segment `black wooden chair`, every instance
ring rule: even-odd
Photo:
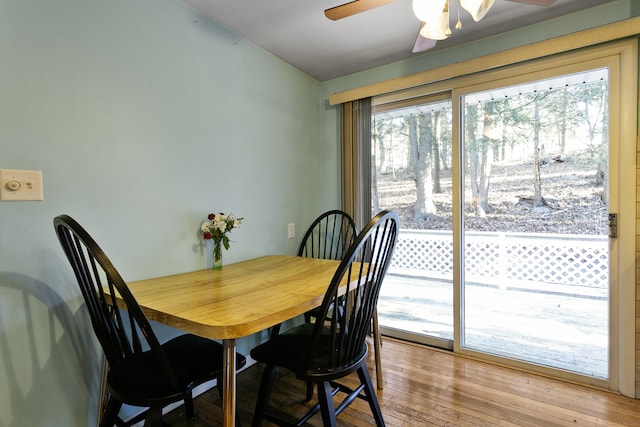
[[[383,211],[374,217],[358,236],[343,258],[327,290],[323,301],[313,323],[305,323],[274,336],[268,341],[251,350],[251,357],[257,361],[265,364],[253,419],[253,427],[261,426],[264,419],[280,424],[288,422],[266,412],[275,380],[278,367],[292,370],[298,379],[318,385],[318,403],[294,425],[302,425],[320,410],[324,426],[336,426],[336,416],[358,397],[367,400],[377,425],[383,426],[384,422],[366,364],[367,349],[366,338],[369,333],[383,279],[389,266],[399,231],[399,218],[395,212]],[[361,384],[353,390],[339,383],[340,379],[356,371]],[[346,398],[335,409],[333,398],[339,392],[347,393]],[[347,283],[346,287],[340,288],[342,283]]]
[[[357,229],[354,221],[346,212],[339,210],[331,210],[322,214],[310,225],[301,241],[298,252],[298,256],[326,259],[341,260],[356,237],[357,233]]]
[[[190,334],[181,335],[161,344],[125,282],[104,253],[89,234],[73,219],[65,214],[54,218],[54,227],[61,245],[73,269],[91,319],[95,334],[105,354],[108,368],[106,382],[108,396],[102,417],[101,426],[130,425],[145,419],[145,426],[162,426],[162,409],[172,403],[184,400],[186,416],[190,419],[194,418],[193,396],[192,391],[195,387],[217,377],[220,394],[223,360],[223,348],[220,343]],[[118,415],[122,404],[149,408],[126,424]],[[127,312],[121,311],[114,296],[118,292]],[[246,357],[238,355],[238,369],[246,363]],[[104,293],[104,287],[108,287],[110,295]]]
[[[310,225],[301,241],[298,252],[298,256],[338,260],[342,259],[357,235],[357,228],[355,222],[350,215],[341,210],[331,210],[322,214]],[[374,354],[376,365],[376,376],[378,389],[383,389],[381,358],[380,354],[382,341],[378,323],[377,309],[373,319]],[[308,323],[311,317],[315,316],[316,309],[305,314],[305,319]],[[313,393],[313,387],[307,387],[307,400],[311,400]]]
[[[350,215],[343,211],[334,209],[325,212],[316,218],[308,228],[305,233],[300,243],[297,255],[303,257],[337,260],[341,260],[357,236],[357,228],[354,221]],[[308,311],[304,316],[306,322],[310,322],[312,318],[318,314],[316,309]],[[308,383],[306,395],[308,400],[311,400],[313,396],[313,385]],[[280,325],[276,325],[272,330],[272,335],[277,335],[280,329]]]

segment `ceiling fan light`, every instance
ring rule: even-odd
[[[470,13],[473,19],[477,22],[484,18],[494,3],[494,0],[460,0],[460,6]]]
[[[446,11],[441,11],[439,16],[435,19],[425,22],[425,24],[420,31],[419,35],[427,39],[436,40],[443,40],[448,38],[451,33],[449,29],[449,14],[448,10],[444,10]]]
[[[446,4],[447,0],[413,0],[413,10],[416,17],[421,21],[425,22],[429,22],[437,19],[444,9]]]

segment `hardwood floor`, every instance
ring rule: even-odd
[[[640,427],[640,401],[606,391],[560,381],[455,355],[420,345],[385,338],[382,350],[384,389],[378,391],[378,397],[387,426],[465,426],[484,427],[495,426],[540,427],[573,426]],[[220,400],[216,389],[207,392],[196,399],[196,420],[190,424],[184,420],[181,407],[164,417],[167,422],[176,426],[219,426],[221,418]],[[304,384],[296,380],[289,372],[281,370],[270,406],[301,415],[310,404],[302,402],[304,395]],[[262,367],[255,364],[238,375],[238,411],[242,425],[249,427]],[[367,403],[358,399],[339,416],[338,423],[342,426],[369,426],[374,424]],[[319,413],[310,421],[309,426],[323,426]],[[375,386],[372,351],[370,351],[369,364]]]

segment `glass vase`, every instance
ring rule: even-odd
[[[213,264],[212,269],[214,270],[218,270],[222,269],[222,247],[221,242],[214,242],[213,251]]]

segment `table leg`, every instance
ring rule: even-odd
[[[224,339],[223,342],[224,349],[223,360],[224,369],[223,374],[223,427],[235,427],[236,407],[236,339]]]

